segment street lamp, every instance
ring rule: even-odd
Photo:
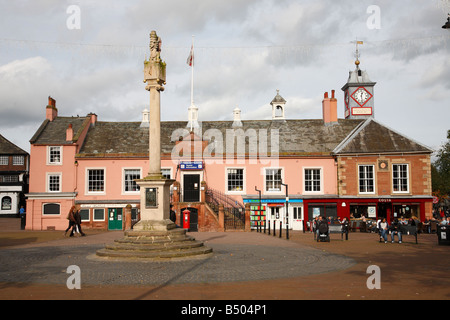
[[[285,184],[281,182],[281,185],[285,186],[286,190],[286,222],[286,239],[289,239],[289,229],[288,208],[288,203],[289,199],[288,192],[288,184]]]

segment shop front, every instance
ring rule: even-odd
[[[366,198],[358,198],[342,197],[333,199],[309,199],[304,201],[304,209],[307,214],[306,220],[313,220],[316,216],[320,215],[332,220],[336,219],[341,220],[345,217],[351,220],[369,219],[377,221],[385,217],[389,223],[397,218],[414,219],[422,221],[431,215],[432,205],[432,197],[388,197]]]
[[[244,203],[250,203],[250,214],[251,228],[255,230],[260,222],[262,225],[266,224],[266,228],[268,228],[270,223],[270,227],[272,230],[274,225],[278,230],[281,222],[281,226],[284,230],[288,226],[290,230],[303,230],[304,226],[304,222],[303,199],[289,199],[286,204],[286,198],[272,199],[274,198],[264,198],[262,199],[244,199]],[[288,210],[288,214],[286,216],[286,206]]]

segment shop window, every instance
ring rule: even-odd
[[[399,219],[403,217],[406,219],[414,218],[419,219],[420,217],[420,205],[418,204],[394,204],[393,209],[393,217]]]
[[[81,209],[80,211],[81,221],[90,221],[90,210],[88,209]]]
[[[60,213],[60,204],[56,203],[50,203],[48,204],[44,204],[43,207],[43,214],[46,215],[59,215]]]
[[[308,209],[308,216],[312,219],[320,215],[327,218],[328,219],[337,219],[337,204],[333,203],[319,204],[313,203],[315,204],[309,204]]]
[[[94,209],[93,214],[93,220],[96,221],[104,221],[105,219],[105,209],[101,208],[102,209]]]
[[[359,219],[364,217],[367,218],[375,218],[376,216],[376,204],[374,203],[370,203],[368,204],[350,204],[350,217],[352,218]]]
[[[4,210],[11,210],[12,208],[12,198],[8,196],[6,196],[2,198],[1,203],[1,209]]]

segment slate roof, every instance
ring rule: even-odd
[[[0,134],[0,154],[7,155],[28,155],[28,153],[16,145],[11,142]]]
[[[334,153],[339,154],[351,153],[355,154],[370,153],[432,153],[433,150],[391,129],[372,118],[369,118],[363,123],[338,146],[334,151]]]
[[[243,126],[237,129],[245,133],[256,134],[259,142],[259,130],[267,130],[267,149],[270,154],[271,147],[271,131],[277,128],[279,135],[280,155],[327,155],[357,126],[364,120],[339,120],[335,126],[325,126],[321,120],[297,120],[275,121],[270,120],[254,121],[242,121]],[[79,152],[79,156],[111,156],[115,155],[130,156],[143,156],[148,154],[148,128],[140,128],[140,122],[97,122],[95,126],[90,128],[83,146]],[[178,138],[188,133],[186,129],[187,121],[166,121],[161,123],[161,153],[171,153]],[[202,132],[196,132],[198,136],[212,135],[212,140],[223,141],[223,152],[227,152],[226,135],[233,133],[232,121],[205,121],[200,123]],[[247,145],[251,139],[247,137],[245,141]],[[177,129],[180,134],[173,136]],[[221,149],[216,148],[215,152]]]
[[[247,154],[251,148],[258,150],[249,136],[253,133],[258,137],[259,144],[259,130],[267,130],[267,151],[270,155],[271,147],[271,134],[276,129],[279,134],[279,156],[329,156],[335,154],[358,153],[388,153],[409,152],[432,153],[431,149],[400,134],[371,118],[367,119],[339,119],[335,125],[326,126],[322,119],[288,120],[260,120],[242,121],[243,126],[236,129],[232,127],[233,121],[206,121],[200,122],[200,132],[196,132],[198,136],[210,136],[210,140],[219,144],[213,149],[216,154],[221,150],[227,152],[227,135],[238,130],[247,134],[245,138]],[[91,126],[77,157],[148,157],[149,129],[140,127],[141,122],[106,122],[98,121],[95,125]],[[37,144],[63,145],[71,142],[66,141],[66,130],[70,122],[74,130],[74,135],[88,124],[89,117],[58,117],[52,122],[45,120],[30,142]],[[170,154],[180,136],[188,136],[187,121],[162,121],[161,126],[161,153]],[[237,142],[235,141],[235,151],[237,151]],[[173,134],[178,131],[180,135]]]
[[[32,138],[31,137],[30,143],[35,144],[61,145],[68,144],[72,144],[72,141],[66,141],[66,131],[69,125],[72,124],[74,135],[74,140],[76,140],[78,132],[84,127],[89,120],[89,117],[61,117],[57,116],[53,121],[45,120]]]

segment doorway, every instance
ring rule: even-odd
[[[186,202],[199,202],[200,200],[200,174],[184,174],[183,177],[183,201]]]
[[[108,229],[111,230],[123,230],[122,219],[122,208],[109,208],[108,211]]]

